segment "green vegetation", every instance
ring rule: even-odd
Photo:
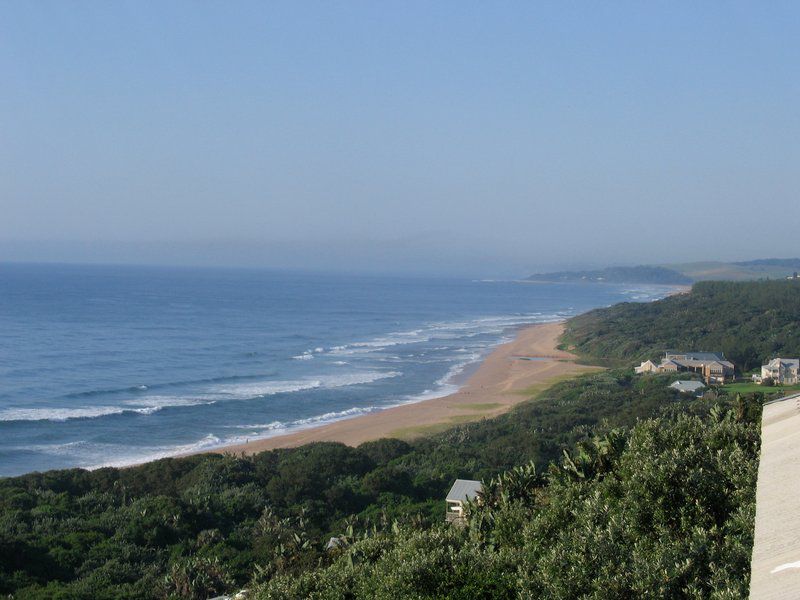
[[[800,355],[800,280],[758,282],[703,282],[695,284],[690,293],[675,295],[658,302],[647,304],[625,303],[589,312],[569,321],[564,343],[589,359],[608,365],[629,366],[647,359],[657,359],[667,349],[704,351],[721,351],[743,372],[759,367],[767,359],[779,355],[794,357]]]
[[[789,393],[800,392],[800,385],[774,386],[761,385],[756,383],[731,383],[720,387],[720,390],[729,394],[739,394],[762,393],[765,395],[781,396]]]
[[[502,406],[500,403],[480,403],[462,404],[458,407],[466,410],[483,411],[490,411],[498,408]]]
[[[551,272],[533,275],[528,279],[536,281],[571,281],[617,283],[644,283],[674,285],[684,285],[700,281],[750,281],[768,279],[783,279],[800,271],[800,257],[787,259],[762,259],[738,262],[709,261],[658,265],[644,265],[633,267],[613,267],[596,270]]]
[[[767,279],[784,279],[800,269],[800,259],[792,258],[790,259],[763,259],[728,263],[716,261],[696,262],[680,264],[668,264],[664,266],[682,273],[695,281],[719,280],[738,281],[747,281]]]
[[[294,576],[279,575],[255,590],[256,599],[277,599],[514,598],[746,598],[748,593],[759,432],[755,424],[736,420],[730,412],[714,409],[707,417],[684,416],[643,421],[627,432],[614,430],[585,442],[542,476],[532,465],[511,470],[487,483],[482,502],[471,509],[466,529],[440,525],[425,531],[401,527],[392,532],[378,533],[334,551],[333,564]]]

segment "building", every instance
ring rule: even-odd
[[[638,373],[649,373],[653,372],[664,373],[691,372],[700,374],[707,384],[715,383],[723,383],[734,376],[734,365],[724,357],[723,353],[705,352],[695,352],[681,353],[668,351],[659,365],[655,366],[652,361],[646,361],[634,369]]]
[[[669,387],[682,393],[691,394],[698,396],[702,396],[702,390],[706,387],[701,381],[679,380],[672,383]]]
[[[794,385],[800,383],[800,359],[794,359],[774,358],[761,368],[761,377],[756,380],[760,382],[768,378],[773,380],[776,384],[787,385]]]
[[[658,365],[650,360],[642,362],[640,366],[635,367],[635,372],[639,374],[646,373],[653,373],[658,372]]]
[[[446,522],[451,523],[463,523],[465,503],[468,501],[474,500],[482,489],[482,485],[480,481],[457,479],[446,496]]]

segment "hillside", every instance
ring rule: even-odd
[[[529,277],[527,280],[541,282],[576,282],[599,283],[643,283],[673,285],[682,285],[689,284],[693,281],[683,274],[668,268],[656,266],[636,266],[634,267],[611,267],[599,270],[587,271],[566,271],[536,274]]]
[[[588,359],[604,364],[632,366],[642,360],[658,358],[667,349],[706,351],[722,351],[743,372],[756,368],[768,359],[779,355],[794,357],[800,354],[800,280],[755,282],[701,282],[694,285],[690,293],[675,295],[651,304],[623,303],[607,308],[590,311],[569,321],[563,342]]]
[[[738,262],[716,262],[710,261],[663,265],[668,268],[680,272],[695,281],[727,280],[732,281],[746,281],[764,279],[784,279],[800,269],[800,259],[796,258],[788,259],[761,259]]]
[[[774,258],[735,262],[710,261],[654,265],[643,265],[631,267],[611,267],[597,270],[563,271],[534,274],[528,280],[540,282],[632,283],[642,283],[672,285],[684,285],[700,281],[747,281],[767,279],[784,279],[800,271],[800,258],[792,258],[784,259]]]
[[[613,431],[587,441],[544,474],[527,464],[487,482],[482,505],[473,507],[465,529],[440,525],[427,530],[406,527],[352,541],[331,554],[332,563],[297,575],[279,575],[255,589],[254,597],[261,600],[302,600],[308,598],[351,600],[434,598],[450,599],[655,598],[747,598],[748,592],[759,441],[756,424],[735,421],[731,413],[711,412],[708,417],[684,416],[643,421],[629,431]]]

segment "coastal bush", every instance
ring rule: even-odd
[[[759,444],[758,423],[736,419],[735,412],[716,408],[703,417],[682,415],[642,421],[628,431],[619,430],[591,439],[569,453],[542,478],[530,464],[505,473],[490,481],[482,502],[471,506],[466,528],[439,525],[425,531],[400,528],[348,546],[329,566],[305,572],[298,577],[278,576],[256,588],[256,599],[290,598],[362,599],[375,598],[614,598],[747,598]]]
[[[675,295],[653,303],[621,303],[608,308],[594,310],[568,320],[565,338],[565,344],[592,361],[614,366],[633,365],[648,359],[658,359],[668,349],[690,351],[723,351],[742,373],[758,367],[766,360],[780,355],[792,357],[800,356],[800,280],[749,282],[701,282],[694,284],[690,293]]]

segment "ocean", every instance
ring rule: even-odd
[[[58,468],[119,466],[271,436],[450,393],[476,363],[496,345],[512,338],[516,329],[527,324],[552,321],[622,301],[650,301],[667,295],[669,287],[641,285],[535,284],[522,282],[319,274],[299,272],[223,269],[0,264],[0,476]]]

